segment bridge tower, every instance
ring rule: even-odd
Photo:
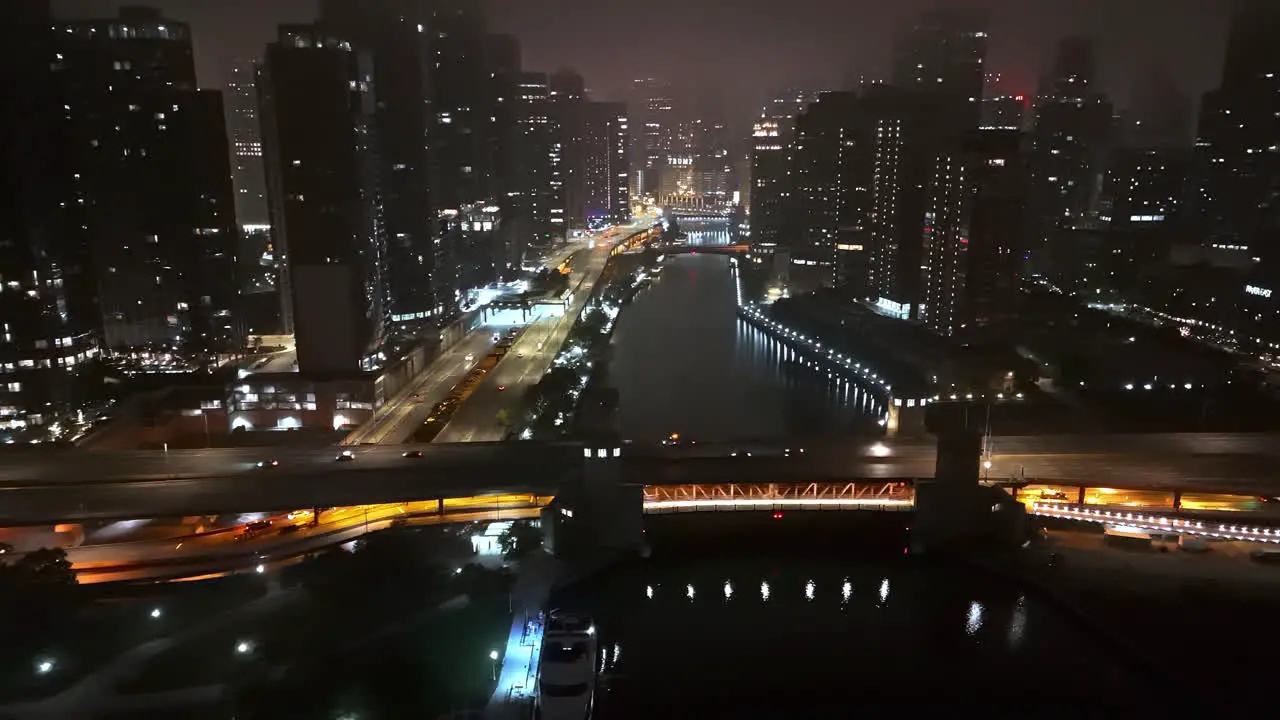
[[[1020,544],[1026,537],[1026,508],[1001,488],[985,486],[979,483],[982,454],[982,436],[978,430],[967,427],[952,427],[938,432],[935,477],[930,480],[918,480],[916,484],[916,515],[911,532],[911,545],[913,553],[926,553],[941,550],[953,550],[977,544],[1010,547]]]
[[[616,428],[618,392],[611,388],[594,388],[587,391],[578,414],[577,432],[582,442],[582,472],[564,483],[554,502],[542,512],[543,524],[549,548],[557,557],[593,559],[640,551],[643,544],[643,487],[624,484],[621,471],[623,444]]]

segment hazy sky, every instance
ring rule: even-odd
[[[901,20],[924,8],[940,5],[939,0],[755,0],[487,0],[492,28],[520,37],[526,68],[549,71],[567,65],[578,69],[598,96],[614,96],[635,77],[652,76],[723,97],[734,107],[757,104],[775,90],[787,87],[835,87],[849,74],[884,75],[889,62],[892,31]],[[989,8],[993,17],[988,68],[1003,74],[1010,91],[1034,93],[1036,78],[1060,36],[1079,32],[1097,38],[1102,85],[1124,106],[1136,79],[1153,66],[1165,66],[1184,91],[1197,94],[1216,84],[1225,45],[1228,0],[970,0],[964,5]],[[149,4],[193,25],[201,84],[218,87],[231,57],[258,57],[279,22],[309,21],[315,15],[314,0],[135,0],[127,4]],[[57,11],[68,17],[109,14],[122,3],[111,0],[54,0]]]

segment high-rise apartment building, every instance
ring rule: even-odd
[[[518,267],[527,249],[543,253],[565,234],[565,186],[563,158],[564,149],[558,138],[552,112],[548,75],[544,73],[523,72],[518,74],[515,86],[516,119],[518,131],[516,146],[519,158],[516,175],[519,179],[517,238],[510,260]]]
[[[1020,240],[1024,237],[1028,206],[1027,169],[1020,152],[1021,139],[1017,130],[976,132],[956,146],[942,149],[936,156],[922,228],[921,285],[923,292],[918,314],[920,322],[938,334],[949,336],[975,330],[1010,317],[1016,306],[1022,251]]]
[[[239,246],[226,129],[220,92],[197,90],[190,27],[148,8],[124,8],[118,17],[67,22],[58,29],[55,82],[64,96],[61,129],[74,186],[71,201],[83,209],[80,222],[63,229],[80,237],[63,241],[83,244],[92,268],[102,342],[114,350],[172,345],[197,352],[230,350],[241,345],[242,335],[236,314],[239,298],[236,257]]]
[[[1071,284],[1074,264],[1070,259],[1080,233],[1096,226],[1096,213],[1106,159],[1113,137],[1113,110],[1111,104],[1093,88],[1096,70],[1092,40],[1073,36],[1059,45],[1049,73],[1042,81],[1035,105],[1035,117],[1031,135],[1031,158],[1034,220],[1030,264],[1032,270],[1057,282]]]
[[[586,215],[593,220],[615,224],[629,223],[631,217],[631,199],[628,179],[630,175],[630,146],[629,120],[625,104],[616,102],[587,102],[584,107],[585,115],[583,143]]]
[[[242,225],[259,226],[268,225],[268,217],[260,126],[258,116],[258,95],[256,87],[257,70],[251,61],[236,61],[231,66],[225,94],[227,122],[233,165],[232,179],[235,192],[237,218]]]
[[[69,121],[58,84],[62,68],[58,60],[60,37],[50,15],[48,2],[25,2],[6,9],[6,21],[0,25],[0,79],[9,97],[0,106],[0,436],[20,432],[23,428],[47,424],[88,396],[85,370],[99,353],[101,315],[96,305],[96,273],[89,254],[91,240],[82,225],[87,219],[73,159],[81,154],[66,141]]]
[[[1280,7],[1268,2],[1239,2],[1231,22],[1226,61],[1219,87],[1205,94],[1201,102],[1199,126],[1196,139],[1197,165],[1197,197],[1193,198],[1208,244],[1261,258],[1276,267],[1280,279],[1280,249],[1275,248],[1275,229],[1280,220],[1280,203],[1276,196],[1280,183],[1280,117],[1280,46],[1275,39],[1280,31]]]
[[[1182,214],[1191,165],[1190,148],[1165,147],[1161,148],[1127,148],[1114,150],[1109,159],[1099,207],[1100,222],[1106,229],[1106,266],[1093,279],[1094,290],[1110,293],[1124,301],[1139,302],[1144,293],[1145,278],[1157,273],[1168,263],[1176,243],[1186,240]]]
[[[813,93],[799,92],[788,92],[773,98],[764,108],[760,117],[753,125],[749,160],[751,180],[749,214],[750,238],[753,254],[770,256],[784,240],[786,208],[791,192],[790,161],[795,118],[816,97]]]
[[[563,68],[549,77],[549,91],[551,106],[551,141],[553,145],[555,172],[558,176],[561,214],[564,218],[559,229],[561,237],[586,228],[589,212],[587,190],[587,159],[585,154],[587,101],[584,79],[577,72]]]
[[[298,370],[307,373],[346,373],[377,368],[388,314],[385,223],[379,186],[379,159],[376,143],[376,113],[374,56],[355,47],[346,37],[332,35],[323,24],[281,26],[278,40],[267,47],[261,82],[263,129],[270,207],[281,260],[281,292],[284,298],[286,325],[296,336]]]
[[[860,298],[865,292],[866,264],[869,256],[867,230],[870,207],[870,145],[860,123],[858,98],[852,92],[825,92],[797,116],[791,154],[792,191],[787,208],[788,215],[786,244],[793,259],[820,264],[829,268],[826,283],[855,293]]]
[[[957,8],[932,10],[922,13],[913,24],[903,30],[896,42],[892,83],[898,87],[928,94],[938,99],[948,115],[947,121],[962,132],[978,126],[981,116],[981,103],[986,75],[984,65],[987,49],[989,18],[981,11]]]

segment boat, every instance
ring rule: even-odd
[[[595,699],[598,645],[595,626],[590,617],[553,610],[547,617],[538,667],[538,683],[535,717],[545,720],[584,720],[592,716]]]

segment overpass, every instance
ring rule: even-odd
[[[335,462],[337,448],[276,450],[232,449],[161,452],[108,452],[17,449],[0,453],[0,525],[241,512],[287,511],[303,507],[360,505],[507,493],[554,495],[567,480],[582,476],[587,446],[581,443],[509,442],[357,447],[352,462]],[[990,466],[982,471],[990,478],[1115,488],[1199,491],[1253,495],[1280,495],[1273,469],[1280,460],[1280,434],[1131,435],[990,437]],[[624,483],[640,486],[738,484],[789,484],[911,480],[934,477],[937,447],[933,440],[838,439],[820,441],[654,444],[624,443],[606,458]],[[257,470],[256,461],[275,459],[279,467]],[[404,457],[404,453],[421,451],[422,457]]]

